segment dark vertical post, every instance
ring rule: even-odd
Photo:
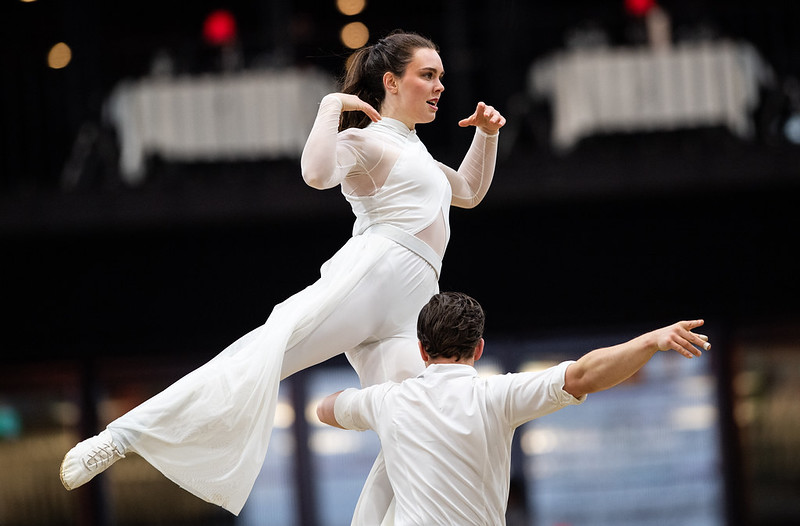
[[[507,504],[506,519],[508,526],[531,525],[531,506],[528,497],[531,481],[527,480],[525,470],[525,457],[520,443],[521,432],[518,428],[513,437],[511,455],[509,499]],[[504,353],[500,356],[501,366],[504,372],[515,372],[519,370],[520,364],[519,356],[512,354]]]
[[[735,358],[729,331],[723,323],[724,331],[714,338],[714,348],[711,353],[712,363],[717,379],[717,389],[721,459],[724,481],[725,503],[724,501],[725,524],[729,526],[745,526],[748,522],[747,495],[744,489],[745,483],[742,461],[743,461],[739,432],[735,419],[735,395],[733,389],[735,370],[734,362]]]
[[[316,512],[317,501],[314,482],[314,471],[309,442],[309,428],[305,418],[305,408],[307,404],[306,371],[302,371],[292,376],[290,380],[292,403],[295,415],[293,430],[295,442],[294,466],[295,470],[295,486],[297,511],[300,526],[314,526],[318,524]]]
[[[80,378],[80,406],[79,439],[82,440],[98,433],[100,424],[97,410],[99,394],[99,389],[96,360],[92,358],[85,358],[82,363]],[[83,487],[76,490],[77,496],[79,496],[79,524],[89,526],[105,526],[110,523],[109,513],[107,483],[105,477],[99,476]]]

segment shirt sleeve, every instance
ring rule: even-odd
[[[380,408],[383,397],[388,385],[380,384],[361,389],[349,388],[341,392],[334,403],[334,416],[339,425],[346,429],[361,431],[372,429],[376,431],[377,423],[377,417],[380,413]]]
[[[557,365],[542,371],[510,374],[506,376],[506,405],[507,417],[511,425],[515,427],[534,419],[544,416],[569,405],[578,405],[586,401],[586,395],[576,398],[564,390],[566,368],[575,361],[565,361]]]

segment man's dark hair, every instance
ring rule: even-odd
[[[454,292],[443,292],[433,296],[420,312],[417,325],[417,336],[427,354],[432,358],[455,358],[459,360],[472,358],[475,348],[483,336],[485,314],[480,304],[474,299],[464,293]]]

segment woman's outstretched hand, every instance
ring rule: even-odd
[[[382,119],[380,113],[371,105],[365,102],[355,95],[343,93],[335,93],[331,95],[335,95],[342,103],[342,111],[361,111],[367,115],[374,123]]]
[[[475,111],[472,115],[467,118],[461,120],[458,124],[462,127],[474,126],[478,127],[487,134],[493,135],[506,123],[506,119],[494,107],[486,105],[484,102],[479,102]]]

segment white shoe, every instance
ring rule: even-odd
[[[113,442],[109,430],[104,430],[100,434],[80,442],[66,454],[60,468],[60,476],[62,483],[67,490],[72,490],[88,482],[95,476],[109,467],[118,460],[125,457]]]

